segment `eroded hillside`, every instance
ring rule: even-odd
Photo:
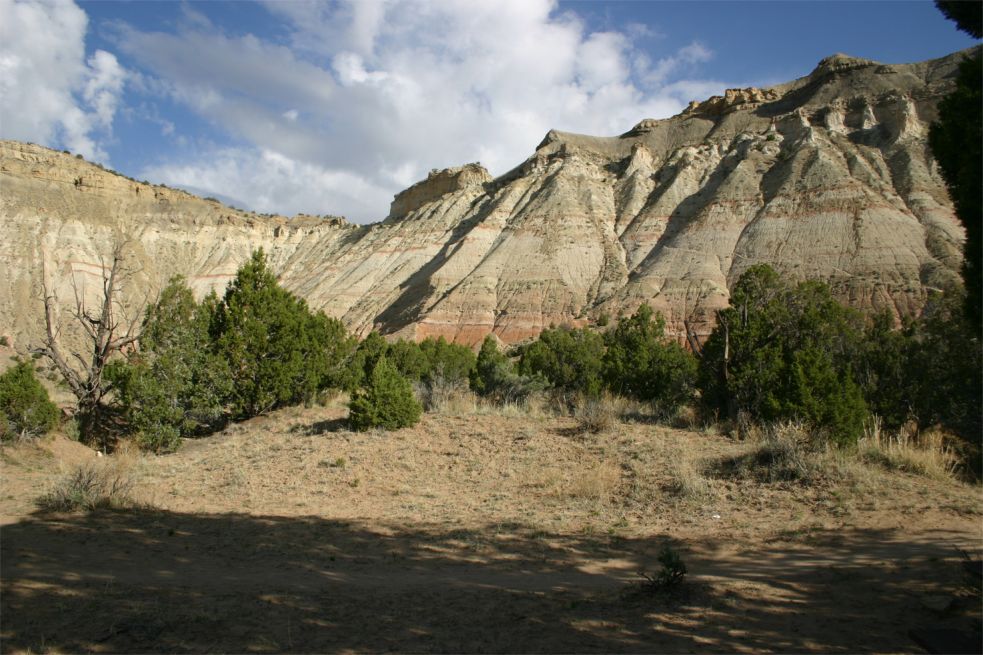
[[[387,220],[362,228],[334,218],[261,216],[173,190],[132,181],[63,153],[17,142],[0,142],[0,280],[0,330],[22,346],[41,335],[41,270],[65,307],[73,305],[75,289],[91,296],[99,291],[101,265],[117,242],[126,241],[132,270],[129,298],[137,305],[176,272],[186,275],[198,293],[224,286],[253,248],[264,246],[285,285],[362,335],[371,329],[418,339],[437,334],[472,345],[491,332],[507,343],[530,338],[552,323],[587,322],[602,314],[616,315],[646,301],[664,313],[675,336],[709,334],[716,310],[727,305],[729,288],[750,265],[767,262],[791,278],[827,280],[841,299],[865,310],[888,308],[899,316],[918,313],[930,290],[957,282],[963,235],[927,145],[927,129],[964,53],[918,64],[889,65],[837,55],[823,60],[809,76],[769,89],[731,90],[664,120],[644,120],[620,137],[592,137],[551,131],[528,160],[498,179],[476,164],[440,171],[397,195]]]

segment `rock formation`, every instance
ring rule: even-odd
[[[551,324],[584,324],[602,314],[629,312],[645,301],[663,313],[676,337],[708,335],[717,309],[727,305],[729,288],[750,265],[767,262],[789,278],[828,281],[839,298],[864,310],[889,309],[899,317],[918,313],[930,290],[957,282],[963,234],[925,140],[937,103],[949,90],[962,53],[918,64],[889,65],[838,55],[823,60],[809,76],[773,88],[729,90],[666,120],[645,119],[621,137],[594,137],[551,131],[528,160],[494,180],[478,163],[436,172],[396,196],[387,220],[360,227],[335,218],[256,215],[172,189],[133,181],[66,154],[27,144],[0,142],[0,330],[22,346],[41,335],[41,270],[64,306],[72,304],[75,293],[98,294],[102,259],[123,239],[131,251],[130,299],[138,305],[174,273],[184,274],[198,293],[222,289],[253,248],[264,246],[284,285],[362,335],[371,330],[418,339],[435,335],[474,345],[491,332],[508,344],[530,338]]]

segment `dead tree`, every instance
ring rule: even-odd
[[[67,357],[64,348],[59,342],[60,331],[55,318],[56,297],[49,289],[44,268],[42,266],[42,285],[45,314],[46,338],[43,346],[31,350],[48,358],[59,371],[71,391],[77,399],[76,415],[82,440],[97,442],[104,449],[110,444],[110,431],[107,421],[106,399],[113,386],[105,375],[107,365],[113,357],[131,347],[139,340],[142,324],[134,317],[124,323],[125,308],[119,298],[120,292],[124,243],[118,243],[113,250],[111,267],[102,266],[102,293],[100,307],[95,310],[88,308],[84,297],[73,282],[75,297],[75,308],[71,315],[84,331],[88,354],[72,349]]]

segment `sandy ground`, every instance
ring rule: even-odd
[[[764,483],[725,475],[726,464],[752,447],[720,435],[674,430],[644,422],[618,424],[599,436],[579,435],[572,419],[484,413],[427,416],[412,430],[355,434],[343,429],[344,408],[291,409],[231,427],[212,437],[190,442],[177,454],[162,457],[128,454],[104,458],[66,439],[4,449],[0,497],[3,651],[200,652],[448,651],[453,652],[922,652],[910,634],[932,629],[978,630],[979,588],[963,567],[965,557],[978,558],[983,541],[980,487],[919,477],[847,462],[816,483]],[[33,501],[75,465],[85,461],[118,468],[134,480],[135,509],[66,514],[39,514]],[[670,595],[644,593],[640,574],[658,572],[657,554],[666,544],[679,551],[690,572],[679,590]]]

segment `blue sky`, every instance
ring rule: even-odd
[[[673,116],[690,100],[703,99],[731,87],[775,84],[808,74],[822,57],[838,52],[896,64],[938,57],[976,44],[927,2],[592,2],[443,0],[211,2],[31,2],[0,0],[0,135],[73,151],[134,177],[184,187],[262,212],[340,214],[360,223],[384,219],[393,194],[435,169],[479,160],[497,175],[527,158],[549,128],[609,136],[623,132],[643,118]]]

